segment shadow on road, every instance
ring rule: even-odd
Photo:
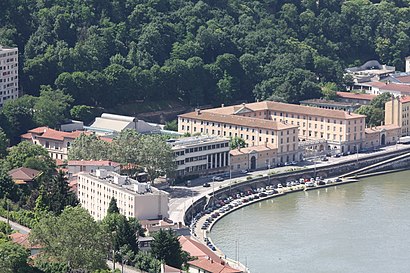
[[[178,198],[193,197],[199,195],[199,192],[190,188],[174,187],[166,189],[166,191],[170,194],[169,197],[172,198]]]

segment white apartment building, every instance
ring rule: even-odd
[[[0,45],[0,109],[6,100],[12,99],[16,99],[18,96],[18,48],[14,48],[6,47]]]
[[[106,216],[110,201],[113,196],[116,199],[117,205],[121,214],[127,217],[134,217],[141,220],[154,219],[162,219],[169,216],[168,193],[151,186],[146,183],[141,183],[126,176],[122,176],[114,172],[110,172],[104,169],[97,169],[95,173],[79,173],[77,180],[77,194],[82,207],[86,209],[91,214],[95,220],[101,220]]]
[[[172,151],[174,152],[177,169],[177,176],[196,175],[196,174],[201,175],[224,172],[229,171],[230,161],[229,153],[230,149],[229,144],[229,139],[215,136],[196,136],[194,137],[190,137],[178,139],[172,139],[166,142],[172,146]]]

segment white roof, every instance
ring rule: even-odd
[[[134,122],[127,121],[115,120],[107,118],[99,117],[97,117],[94,122],[90,127],[93,128],[98,128],[111,130],[119,132],[123,130],[129,126],[129,125]]]

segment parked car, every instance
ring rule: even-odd
[[[248,170],[241,170],[242,175],[243,174],[247,174],[248,172]]]
[[[204,182],[203,187],[210,187],[210,183],[205,183]]]
[[[219,182],[224,181],[224,178],[219,176],[214,176],[213,179],[213,181],[218,181]]]
[[[325,155],[325,157],[323,157],[322,156],[321,161],[325,161],[323,162],[328,161],[328,159]]]

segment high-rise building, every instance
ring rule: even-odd
[[[18,48],[14,48],[6,47],[0,45],[0,108],[3,106],[4,102],[10,99],[17,99],[19,91],[18,82]]]

